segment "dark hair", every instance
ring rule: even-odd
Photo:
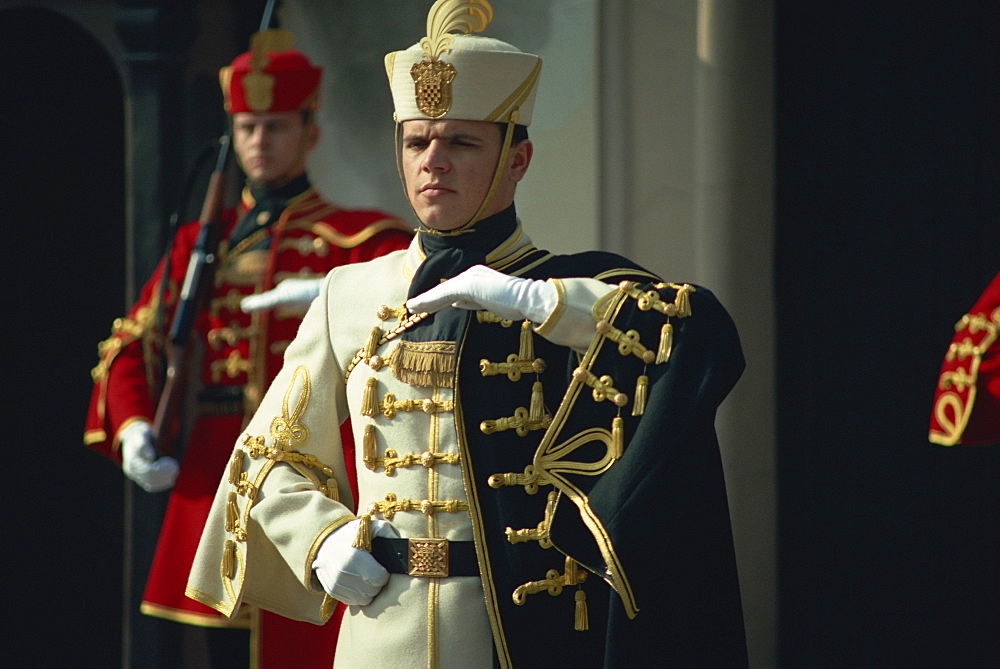
[[[511,145],[515,146],[520,142],[528,139],[528,127],[520,124],[515,124],[513,131]],[[508,124],[500,122],[495,123],[500,133],[500,138],[502,142],[506,134]]]

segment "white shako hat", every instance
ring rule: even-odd
[[[486,0],[437,0],[428,12],[426,36],[408,50],[387,53],[385,63],[394,103],[396,123],[417,119],[449,119],[514,123],[526,126],[530,124],[541,64],[541,57],[522,52],[512,45],[496,39],[468,34],[484,30],[493,17],[493,9]]]

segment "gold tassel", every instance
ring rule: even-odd
[[[377,450],[375,430],[375,425],[369,424],[364,427],[363,442],[363,460],[367,469],[374,471],[376,467],[377,459]]]
[[[222,570],[225,577],[231,580],[235,577],[235,569],[236,565],[235,552],[236,548],[234,540],[226,540],[224,547],[222,565]]]
[[[339,485],[336,479],[332,478],[328,478],[326,484],[326,489],[324,493],[328,498],[339,502]]]
[[[235,486],[239,485],[245,454],[243,450],[236,449],[230,462],[228,481],[231,485]]]
[[[691,315],[690,298],[690,293],[695,289],[689,284],[684,284],[677,290],[674,303],[677,309],[677,316],[683,318]]]
[[[655,363],[660,364],[667,362],[671,356],[672,350],[673,329],[671,324],[668,322],[661,327],[661,333],[658,350]]]
[[[363,416],[373,417],[377,415],[379,411],[379,407],[377,397],[377,377],[369,377],[366,382],[366,386],[364,390],[360,412]]]
[[[624,433],[623,420],[620,416],[616,416],[613,420],[612,425],[612,454],[615,459],[618,459],[622,457],[624,448]]]
[[[575,631],[585,631],[589,630],[589,618],[585,592],[581,588],[576,591],[574,596],[575,600],[575,622],[574,627]]]
[[[366,514],[361,516],[356,537],[352,545],[355,548],[367,551],[371,551],[372,547],[371,542],[371,521],[372,519],[370,514]]]
[[[647,375],[643,374],[638,377],[636,385],[634,401],[632,412],[632,416],[642,416],[644,413],[648,397],[649,380]]]
[[[534,360],[533,334],[531,322],[526,320],[522,323],[520,335],[519,360]]]
[[[225,528],[227,532],[234,532],[238,523],[239,513],[236,501],[237,499],[237,492],[230,492],[228,495],[226,505]]]
[[[371,358],[376,352],[383,333],[381,329],[377,326],[372,329],[365,347],[365,358]]]
[[[533,382],[529,411],[529,421],[537,423],[542,421],[544,416],[544,402],[543,387],[540,381]]]

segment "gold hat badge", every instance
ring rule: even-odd
[[[266,111],[270,109],[273,102],[273,90],[275,78],[264,71],[268,64],[267,52],[274,52],[285,51],[292,48],[295,40],[294,35],[289,31],[277,29],[269,29],[254,34],[250,41],[250,70],[244,77],[242,81],[247,107],[254,111]]]
[[[493,18],[493,9],[486,0],[438,0],[430,9],[427,20],[427,36],[420,41],[425,60],[415,63],[410,70],[415,86],[415,95],[418,109],[429,118],[440,118],[448,112],[452,103],[451,84],[457,73],[451,64],[438,60],[439,55],[449,50],[455,39],[450,33],[458,30],[466,34],[483,31]]]

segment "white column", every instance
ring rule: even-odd
[[[773,237],[772,2],[729,0],[623,0],[601,3],[601,135],[601,239],[605,248],[625,254],[670,280],[696,282],[709,288],[726,304],[740,331],[747,362],[746,373],[720,412],[718,425],[729,492],[751,663],[755,667],[770,667],[776,664],[776,496],[774,390],[775,339],[772,276]]]

